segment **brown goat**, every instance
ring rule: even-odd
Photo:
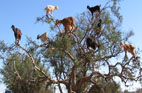
[[[73,17],[68,17],[61,20],[58,20],[57,18],[56,23],[56,25],[61,24],[63,24],[65,31],[65,32],[69,31],[73,31],[75,28],[75,18]]]
[[[127,51],[133,55],[133,58],[135,58],[135,50],[134,52],[135,47],[130,44],[125,44],[122,42],[120,42],[120,44],[123,48],[125,52],[125,56],[127,56]]]
[[[21,40],[21,36],[22,34],[20,29],[19,28],[15,28],[15,26],[13,24],[11,27],[14,33],[15,39],[15,44],[19,44],[19,40]]]

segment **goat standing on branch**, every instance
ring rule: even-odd
[[[99,19],[99,22],[95,28],[97,30],[95,31],[98,38],[99,37],[101,36],[101,31],[102,25],[101,27],[102,23],[102,21],[103,20]]]
[[[15,44],[19,44],[19,40],[21,40],[21,36],[22,34],[20,29],[19,28],[15,28],[15,26],[13,24],[11,27],[14,33],[15,39]]]
[[[48,36],[46,32],[45,33],[41,35],[37,35],[37,39],[40,39],[45,45],[47,42]]]
[[[133,58],[137,57],[135,55],[135,50],[134,52],[135,47],[130,44],[125,44],[122,42],[120,42],[120,44],[123,48],[125,52],[125,58],[127,55],[127,51],[133,55]]]
[[[67,31],[71,31],[71,32],[75,30],[75,18],[73,17],[68,17],[61,20],[58,20],[57,18],[56,23],[56,25],[61,24],[63,24],[65,30],[65,34]]]
[[[59,8],[58,6],[49,5],[44,9],[46,12],[46,16],[48,17],[50,11],[51,13],[51,17],[53,17],[53,12],[56,8],[57,11]]]
[[[98,44],[89,37],[88,37],[86,41],[87,45],[87,49],[89,49],[89,47],[93,48],[94,50],[98,47],[99,49],[100,45],[101,44]]]
[[[93,6],[95,7],[90,7],[88,4],[87,7],[90,11],[93,17],[93,13],[95,12],[99,12],[100,15],[100,6],[102,5],[98,6],[100,5]]]

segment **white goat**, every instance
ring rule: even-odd
[[[37,39],[40,39],[43,43],[47,43],[48,36],[46,32],[45,33],[41,35],[37,35]]]
[[[130,44],[126,44],[122,42],[120,42],[120,44],[123,48],[125,52],[125,56],[127,56],[127,51],[133,55],[133,59],[134,58],[136,57],[135,53],[135,49],[134,51],[135,47],[134,46]]]
[[[49,5],[44,9],[46,12],[46,16],[48,17],[50,11],[51,13],[51,17],[53,17],[53,12],[56,8],[57,11],[59,8],[58,6]]]

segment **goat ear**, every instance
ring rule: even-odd
[[[16,26],[12,25],[11,28],[15,27]]]
[[[123,46],[122,42],[120,42],[120,46]]]
[[[44,10],[47,10],[47,7],[45,7]]]
[[[59,8],[57,5],[56,7],[57,11]]]
[[[135,47],[131,45],[130,45],[132,48],[133,49],[137,48]]]
[[[57,25],[58,24],[58,20],[57,18],[55,24]]]
[[[87,8],[89,8],[89,5],[87,5]]]

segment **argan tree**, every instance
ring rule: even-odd
[[[36,41],[29,40],[31,41],[29,43],[33,45],[31,49],[25,48],[20,45],[17,45],[18,48],[23,51],[18,53],[25,53],[27,58],[29,59],[32,64],[31,68],[36,72],[34,73],[39,73],[39,77],[43,76],[41,80],[47,83],[47,86],[52,84],[58,86],[60,93],[64,93],[63,86],[65,86],[66,90],[70,93],[92,93],[92,91],[98,91],[95,93],[103,93],[107,89],[100,85],[100,79],[104,80],[106,85],[112,82],[114,82],[112,85],[113,87],[114,85],[116,90],[110,91],[113,93],[118,93],[118,86],[115,86],[115,78],[118,77],[126,86],[128,82],[135,81],[141,81],[141,63],[139,59],[139,52],[136,47],[136,58],[130,57],[132,56],[127,57],[123,57],[120,55],[124,53],[122,46],[120,46],[120,42],[128,42],[129,37],[133,35],[133,32],[125,33],[124,34],[121,30],[122,17],[119,12],[119,4],[120,0],[109,0],[103,7],[102,5],[100,13],[94,13],[94,16],[91,15],[90,11],[84,12],[79,15],[75,18],[76,20],[76,27],[72,34],[65,33],[64,29],[58,25],[55,25],[55,18],[45,17],[45,16],[37,18],[37,21],[47,23],[47,25],[50,25],[51,31],[55,31],[52,37],[48,37],[48,43],[39,45]],[[87,42],[87,38],[91,38],[91,40],[95,42],[96,46],[97,47],[88,49]],[[41,68],[37,63],[38,57],[35,57],[35,51],[39,51],[38,53],[41,57],[42,61],[38,61],[45,67]],[[47,68],[51,69],[51,73],[47,74]],[[16,73],[20,73],[17,69]],[[19,74],[15,74],[18,78]],[[14,71],[14,69],[12,73],[16,72]]]

